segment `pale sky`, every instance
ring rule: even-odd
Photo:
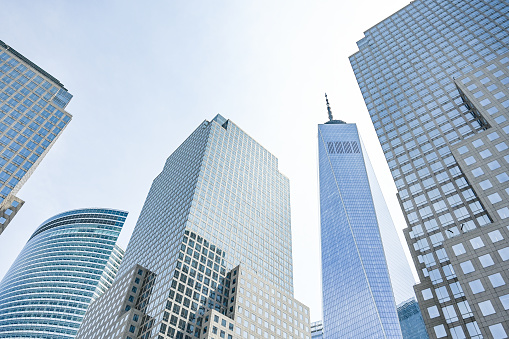
[[[60,80],[74,96],[67,108],[74,118],[18,195],[27,202],[0,237],[0,278],[4,275],[35,229],[46,219],[63,211],[85,207],[109,207],[129,211],[129,216],[118,242],[125,249],[153,179],[161,170],[165,160],[204,119],[210,120],[218,113],[231,120],[279,158],[280,171],[290,178],[291,197],[295,297],[311,308],[311,321],[321,319],[319,224],[317,178],[317,124],[327,121],[324,92],[328,94],[334,117],[350,123],[357,123],[395,223],[399,231],[406,226],[395,195],[396,190],[348,59],[357,49],[355,42],[362,38],[364,31],[409,3],[401,0],[314,1],[137,1],[47,1],[0,0],[0,39]]]

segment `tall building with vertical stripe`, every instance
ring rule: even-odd
[[[0,235],[25,202],[15,195],[34,171],[70,121],[72,117],[65,109],[72,96],[59,81],[8,45],[0,40]]]
[[[414,288],[430,338],[506,338],[509,334],[509,207],[509,31],[508,2],[501,0],[417,0],[366,31],[364,38],[357,42],[359,50],[349,58],[397,188],[399,200],[408,225],[405,235],[421,283]]]
[[[328,101],[329,121],[318,126],[319,179],[323,309],[323,338],[402,338],[395,304],[414,296],[412,285],[414,281],[400,241],[360,137],[356,124],[348,124],[340,120],[333,120]]]

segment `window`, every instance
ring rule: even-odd
[[[478,304],[479,307],[484,317],[495,313],[495,311],[492,304],[490,300],[489,300],[479,303]],[[499,338],[501,337],[497,337],[495,338]]]
[[[481,182],[480,181],[479,186],[484,190],[488,189],[492,187],[493,187],[490,181],[491,180],[485,180]]]
[[[502,201],[502,199],[498,193],[494,193],[490,195],[489,194],[488,198],[492,204],[498,203],[498,202]]]
[[[489,279],[493,287],[494,288],[505,285],[505,281],[504,280],[500,273],[498,273],[488,276]]]
[[[446,337],[447,335],[444,325],[437,325],[439,326],[435,326],[434,329],[437,338],[439,338]]]
[[[484,269],[485,268],[494,265],[494,262],[490,254],[487,254],[482,256],[478,258],[480,262]]]
[[[464,274],[467,274],[475,271],[474,267],[471,261],[469,259],[468,261],[461,263],[460,266],[461,267]]]
[[[448,323],[451,323],[459,320],[453,305],[451,305],[443,308],[442,307],[442,311],[446,319],[447,324]]]
[[[505,294],[507,295],[504,295],[500,297],[499,298],[505,310],[508,310],[509,308],[509,294]]]
[[[462,254],[466,253],[466,251],[462,243],[459,243],[459,244],[452,246],[452,248],[456,256],[458,256]]]
[[[430,318],[435,318],[439,316],[440,315],[438,310],[437,306],[427,307],[428,313]]]
[[[433,296],[430,288],[427,289],[423,290],[422,291],[423,298],[424,300],[428,300],[432,298],[433,298]]]
[[[473,156],[472,156],[465,158],[464,161],[467,165],[470,165],[476,162],[476,161]]]
[[[489,327],[491,333],[493,338],[507,338],[507,335],[501,323],[500,323],[490,326]]]
[[[488,234],[488,235],[493,243],[500,241],[504,239],[499,230],[496,230],[489,233]]]
[[[498,252],[503,261],[505,261],[509,260],[509,247],[505,247],[505,248],[498,250]]]
[[[470,282],[469,281],[469,286],[473,294],[484,292],[485,290],[480,280],[478,279]]]
[[[473,248],[476,249],[480,248],[484,246],[484,244],[481,238],[480,237],[476,237],[472,239],[470,239],[470,242]]]
[[[488,164],[488,168],[489,166],[490,170],[494,170],[500,167],[500,166],[499,162],[495,160],[496,161],[493,161],[489,163]]]

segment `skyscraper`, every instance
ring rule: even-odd
[[[412,298],[398,305],[397,311],[403,338],[414,339],[427,339],[429,338],[422,316],[419,306],[415,298]]]
[[[323,325],[322,321],[319,321],[311,323],[311,338],[314,339],[323,339]]]
[[[68,211],[57,215],[47,220],[37,228],[9,270],[0,284],[0,338],[22,338],[67,339],[74,338],[90,303],[104,293],[112,284],[123,256],[123,251],[115,244],[126,219],[127,212],[115,210],[94,208]]]
[[[415,290],[429,334],[433,338],[451,337],[456,338],[505,338],[509,333],[509,283],[509,233],[506,227],[509,214],[508,184],[508,143],[509,71],[508,3],[500,0],[485,1],[447,0],[428,1],[416,0],[398,12],[369,29],[358,43],[359,51],[349,58],[397,187],[399,200],[408,224],[405,234],[420,280]]]
[[[6,44],[0,40],[0,182],[0,235],[25,202],[15,195],[30,176],[72,118],[65,110],[72,96],[59,81]]]
[[[169,156],[162,171],[154,180],[131,238],[115,282],[108,292],[91,305],[78,334],[78,338],[233,338],[256,338],[289,337],[310,339],[309,309],[293,298],[293,280],[290,215],[289,180],[279,172],[277,159],[231,121],[218,115],[211,121],[205,121]]]
[[[318,126],[321,245],[322,260],[323,324],[323,338],[401,338],[394,295],[391,280],[399,286],[396,290],[400,299],[405,300],[414,295],[412,290],[413,278],[393,223],[381,194],[375,175],[361,141],[356,125],[333,119],[328,103],[329,121]],[[389,255],[393,260],[387,262]]]

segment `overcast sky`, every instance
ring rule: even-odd
[[[129,215],[119,240],[121,247],[126,246],[152,181],[161,170],[165,160],[204,119],[211,120],[218,112],[230,119],[279,158],[280,170],[290,178],[291,192],[295,296],[311,308],[311,321],[320,320],[321,310],[318,194],[317,187],[317,124],[327,121],[324,92],[328,94],[334,117],[352,123],[357,123],[397,227],[401,230],[406,226],[396,199],[394,185],[349,63],[348,57],[357,51],[356,41],[362,38],[364,31],[406,5],[408,1],[395,0],[319,1],[124,1],[44,1],[0,0],[0,38],[61,81],[74,96],[67,109],[74,118],[18,195],[27,202],[0,237],[0,278],[4,275],[34,230],[47,218],[66,210],[84,207],[110,207],[128,211]]]

